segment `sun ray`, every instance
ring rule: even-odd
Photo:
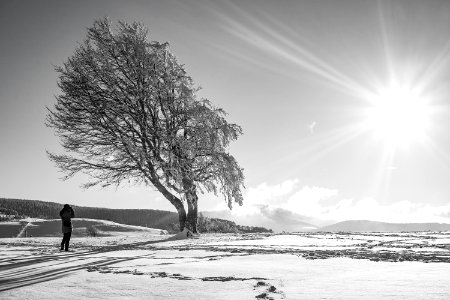
[[[438,158],[440,163],[444,163],[445,166],[450,169],[450,155],[446,152],[433,140],[427,137],[427,139],[426,143],[428,147],[426,148],[429,150],[432,157]]]
[[[220,14],[218,15],[224,22],[224,29],[240,39],[260,50],[279,58],[282,58],[326,80],[335,87],[346,93],[349,93],[361,97],[367,97],[371,92],[349,76],[341,72],[329,64],[323,59],[319,58],[310,51],[296,43],[282,32],[274,29],[244,11],[239,9],[235,4],[230,4],[234,9],[236,13],[242,16],[247,22],[252,24],[257,30],[241,23],[236,18],[232,18],[227,15]],[[273,23],[277,21],[269,18],[268,22]]]
[[[370,194],[379,199],[388,199],[389,197],[390,186],[392,181],[392,178],[396,168],[395,163],[395,158],[397,151],[397,149],[391,145],[384,145],[382,149],[381,154],[377,163],[377,167],[375,172],[373,175],[373,179],[372,184],[370,190]]]
[[[378,3],[378,10],[379,22],[381,34],[382,45],[384,56],[386,66],[388,75],[388,81],[391,82],[394,80],[395,76],[394,66],[393,61],[392,53],[391,51],[392,47],[390,42],[388,33],[386,23],[387,22],[384,14],[384,10],[382,6],[382,2],[378,0],[377,5]]]
[[[349,121],[346,125],[323,131],[318,130],[303,139],[292,139],[288,144],[278,145],[281,153],[289,153],[273,160],[268,164],[274,164],[294,160],[298,157],[309,157],[306,161],[300,163],[299,168],[313,165],[347,144],[364,135],[373,147],[377,147],[379,155],[372,163],[376,164],[371,191],[372,195],[385,199],[389,197],[390,186],[395,175],[396,159],[405,148],[415,147],[419,144],[429,149],[437,157],[450,166],[449,156],[437,146],[428,135],[433,112],[433,103],[444,83],[438,80],[447,69],[450,61],[450,38],[432,58],[425,56],[415,61],[404,59],[397,48],[401,39],[391,15],[393,7],[386,7],[389,3],[377,1],[378,30],[379,52],[381,56],[380,66],[385,70],[375,68],[364,70],[367,77],[355,77],[327,61],[327,57],[322,57],[315,50],[319,48],[304,35],[268,14],[251,15],[236,4],[228,3],[234,14],[218,14],[225,30],[257,51],[264,53],[270,57],[290,64],[320,80],[321,84],[328,85],[348,95],[355,96],[365,105],[366,110],[358,108],[362,119]],[[232,55],[283,75],[293,77],[291,73],[285,71],[276,64],[267,64],[241,53],[232,53]],[[288,147],[299,149],[293,152],[285,151]]]
[[[299,140],[300,139],[292,139],[289,144],[279,145],[280,152],[286,152],[285,149],[298,149],[298,150],[273,160],[269,163],[275,165],[283,162],[295,160],[298,157],[308,157],[308,160],[300,162],[299,167],[304,168],[313,165],[330,154],[361,136],[364,132],[363,126],[354,126],[354,124],[343,126],[330,130],[312,135],[307,138]]]
[[[437,80],[437,76],[441,74],[443,69],[447,70],[450,60],[450,37],[446,43],[446,44],[441,50],[434,58],[432,62],[427,65],[425,70],[420,75],[417,81],[418,88],[424,91],[428,89],[432,84],[432,82]]]

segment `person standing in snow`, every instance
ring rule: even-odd
[[[68,251],[70,238],[71,237],[72,229],[72,225],[71,218],[74,218],[74,212],[71,206],[67,204],[65,204],[63,208],[60,212],[60,216],[62,221],[62,227],[63,239],[61,243],[61,247],[60,250],[63,251],[63,250]]]

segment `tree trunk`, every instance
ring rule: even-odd
[[[164,195],[166,199],[170,201],[171,203],[177,210],[179,217],[180,232],[183,231],[186,225],[186,212],[182,201],[171,193],[157,180],[152,180],[153,185]]]
[[[183,179],[184,188],[186,191],[186,200],[188,209],[186,227],[194,233],[198,233],[197,229],[198,209],[198,197],[196,193],[196,187],[193,183],[193,182],[187,179]]]
[[[179,218],[180,233],[182,231],[183,231],[186,226],[186,222],[187,216],[186,218],[186,213],[185,209],[183,205],[176,207],[178,212]]]
[[[198,211],[198,207],[197,202],[198,204],[198,198],[196,194],[194,193],[195,194],[191,195],[192,199],[187,201],[188,208],[187,221],[187,225],[186,223],[187,228],[193,232],[194,233],[198,233],[197,229]]]

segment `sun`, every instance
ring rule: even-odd
[[[367,112],[366,123],[366,127],[374,132],[376,138],[385,142],[388,146],[395,147],[406,147],[411,145],[416,142],[422,142],[424,139],[429,126],[429,113],[430,109],[425,97],[421,97],[420,93],[408,87],[404,87],[395,85],[381,90],[370,99],[371,105]]]

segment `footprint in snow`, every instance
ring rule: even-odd
[[[255,296],[256,299],[267,299],[265,300],[273,299],[271,300],[278,299],[284,299],[284,293],[280,291],[274,286],[266,282],[262,281],[258,281],[254,287],[255,290],[259,290],[263,289],[263,292]]]

